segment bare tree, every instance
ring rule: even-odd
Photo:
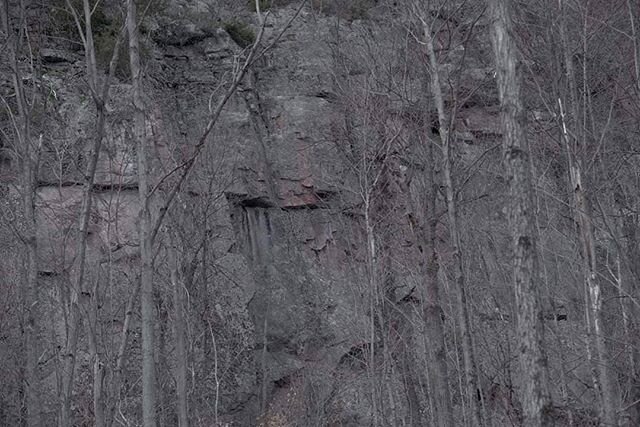
[[[477,365],[475,352],[472,341],[469,312],[467,300],[467,287],[458,221],[457,204],[457,192],[454,188],[452,176],[451,134],[450,130],[451,122],[446,110],[439,69],[439,63],[436,54],[433,41],[434,33],[433,22],[429,22],[428,11],[421,10],[420,6],[413,4],[414,14],[420,21],[428,62],[430,86],[432,96],[437,115],[437,127],[443,158],[443,175],[451,243],[453,254],[454,273],[457,295],[458,327],[460,331],[464,364],[464,370],[466,401],[471,409],[470,417],[472,425],[477,426],[483,425],[480,402],[476,397],[478,387],[477,382]]]
[[[186,301],[184,296],[189,284],[193,281],[193,277],[197,266],[197,253],[193,255],[191,262],[187,262],[186,254],[178,248],[178,239],[174,237],[172,245],[169,249],[170,253],[170,278],[173,296],[174,316],[174,326],[176,357],[176,366],[175,373],[178,422],[179,427],[189,427],[189,420],[187,386],[187,358],[188,358],[186,341],[185,310],[184,306]],[[206,232],[202,239],[203,243],[208,237]]]
[[[596,257],[596,245],[591,206],[587,196],[587,187],[583,177],[585,148],[587,144],[588,132],[586,128],[586,119],[587,111],[583,111],[583,127],[578,126],[581,115],[579,109],[578,90],[574,68],[568,44],[566,22],[567,18],[563,0],[559,1],[561,21],[560,28],[564,64],[569,85],[569,103],[574,125],[570,136],[568,120],[565,114],[562,99],[558,99],[563,140],[568,154],[570,182],[574,201],[574,213],[582,249],[583,271],[586,288],[588,292],[587,325],[591,341],[587,343],[587,347],[593,346],[597,360],[593,361],[598,375],[594,380],[601,393],[601,420],[607,425],[618,425],[617,416],[617,399],[609,364],[607,348],[604,336],[604,322],[602,310],[602,290],[599,282]],[[586,55],[586,30],[583,30],[583,54]],[[586,105],[586,91],[583,90],[583,105]],[[583,67],[587,67],[587,62],[583,60]],[[586,74],[586,68],[583,72],[583,78]],[[589,353],[594,352],[588,348]]]
[[[142,396],[143,426],[148,427],[156,427],[156,393],[154,332],[153,257],[153,243],[149,193],[149,166],[148,162],[146,129],[140,54],[140,48],[136,15],[136,5],[134,0],[127,0],[127,19],[126,23],[129,42],[129,61],[132,79],[132,97],[134,109],[134,139],[136,146],[138,165],[138,185],[140,209],[139,239],[140,245],[140,264],[142,331],[142,380],[143,392]]]
[[[92,208],[94,183],[100,152],[105,135],[106,111],[106,106],[109,100],[109,90],[115,71],[123,36],[121,31],[116,41],[110,63],[108,76],[101,78],[98,69],[92,24],[93,9],[88,0],[83,0],[83,18],[76,10],[71,2],[67,0],[67,5],[76,25],[85,50],[86,73],[89,89],[97,111],[97,119],[94,131],[93,142],[88,156],[89,160],[83,175],[84,179],[77,235],[77,246],[70,292],[68,329],[64,354],[64,365],[62,375],[62,394],[60,423],[61,427],[72,425],[71,410],[72,393],[74,384],[77,347],[82,320],[82,313],[79,296],[85,291],[85,273],[88,229]],[[97,351],[94,356],[94,366],[98,367],[103,362],[99,360]],[[97,425],[105,425],[101,416],[96,421]],[[98,371],[94,379],[99,380],[102,374]],[[101,394],[96,392],[95,397],[101,398]],[[101,402],[97,402],[98,409],[102,407]],[[98,414],[103,414],[102,410],[98,410]]]
[[[513,276],[516,301],[517,329],[520,362],[524,379],[524,389],[522,399],[524,410],[525,424],[529,426],[545,426],[552,425],[551,406],[548,384],[547,361],[544,346],[544,332],[540,305],[538,269],[537,240],[534,215],[534,189],[532,184],[530,151],[527,139],[525,123],[526,117],[521,98],[520,77],[517,67],[518,62],[516,45],[513,36],[511,3],[509,0],[489,0],[489,15],[492,21],[492,40],[495,56],[496,74],[502,113],[503,135],[503,154],[510,187],[510,205],[509,220],[511,232],[513,255]]]
[[[625,298],[621,300],[621,304],[627,333],[628,350],[630,354],[630,395],[631,405],[628,409],[632,423],[640,424],[640,350],[638,346],[638,334],[640,322],[640,308],[638,304],[638,294],[640,279],[640,248],[637,223],[638,217],[637,210],[629,209],[635,198],[631,195],[627,196],[623,191],[623,197],[617,200],[619,212],[623,217],[622,224],[623,234],[627,237],[626,252],[619,246],[619,250],[624,260],[629,272],[627,280],[623,280],[622,274],[619,274],[620,291],[624,290]],[[640,93],[640,44],[638,40],[637,17],[638,10],[632,6],[632,2],[627,0],[627,11],[629,15],[629,21],[631,32],[631,40],[633,47],[634,71],[633,75],[636,85],[636,100]],[[632,203],[625,203],[628,199]]]
[[[435,176],[434,144],[424,135],[420,136],[424,148],[420,151],[425,153],[425,164],[427,172],[423,178],[425,182],[423,186],[424,197],[416,197],[412,194],[410,181],[404,189],[408,204],[410,226],[414,233],[415,244],[423,258],[420,263],[424,266],[420,271],[423,276],[424,286],[423,318],[425,331],[425,339],[428,344],[427,353],[428,364],[427,369],[431,395],[434,405],[432,409],[434,421],[437,425],[448,426],[454,425],[449,386],[449,377],[446,353],[444,316],[438,275],[439,267],[438,253],[436,247],[436,232],[439,219],[436,209],[438,190],[439,186]],[[422,129],[422,133],[426,133],[426,129]]]
[[[20,189],[24,219],[24,229],[20,236],[25,248],[25,269],[22,289],[25,314],[25,363],[24,386],[26,394],[27,426],[34,427],[42,425],[41,413],[42,403],[40,396],[40,381],[38,371],[38,336],[40,332],[40,321],[38,312],[41,305],[38,293],[38,251],[36,235],[36,222],[35,203],[37,184],[37,168],[39,144],[32,134],[31,108],[25,89],[19,56],[22,49],[28,48],[27,21],[25,2],[21,0],[18,5],[18,28],[13,27],[9,0],[0,2],[0,16],[11,75],[11,79],[16,101],[17,115],[9,111],[17,141],[17,152],[20,162],[22,184]]]

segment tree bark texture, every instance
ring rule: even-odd
[[[548,386],[547,360],[544,348],[544,334],[542,313],[540,307],[538,271],[537,237],[535,232],[534,191],[532,180],[530,153],[526,135],[525,111],[522,104],[517,55],[517,50],[513,36],[511,0],[489,0],[489,15],[492,22],[492,40],[495,56],[496,74],[502,114],[503,134],[503,159],[506,167],[510,189],[510,198],[509,221],[511,231],[513,254],[513,276],[517,315],[517,336],[521,368],[524,378],[524,389],[522,393],[522,402],[524,413],[524,423],[528,426],[547,426],[552,425],[550,396]]]
[[[145,120],[139,40],[136,13],[136,5],[134,0],[127,0],[127,31],[129,38],[129,55],[133,89],[134,121],[134,137],[137,150],[139,200],[140,206],[139,223],[141,299],[142,359],[142,384],[143,392],[142,399],[143,421],[144,427],[156,427],[156,387],[154,333],[153,255],[153,242],[151,228],[151,220],[148,184],[148,163],[146,143]]]
[[[178,423],[179,427],[188,427],[189,423],[188,412],[187,377],[187,350],[185,338],[184,301],[184,292],[183,288],[186,284],[184,279],[187,272],[182,269],[180,264],[177,260],[177,254],[174,253],[173,265],[171,271],[171,279],[173,292],[174,316],[175,314],[174,326],[174,330],[176,342],[176,367],[175,371]]]

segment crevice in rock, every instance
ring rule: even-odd
[[[44,278],[49,278],[56,277],[60,275],[58,272],[50,270],[41,270],[39,271],[38,272],[38,276]]]
[[[311,95],[318,98],[324,99],[328,102],[335,102],[338,100],[338,96],[334,93],[329,91],[323,90],[321,90]]]
[[[277,388],[283,388],[287,387],[291,384],[291,380],[290,375],[287,375],[283,377],[275,380],[273,385]]]
[[[257,207],[266,208],[271,208],[276,206],[269,198],[263,197],[252,197],[239,195],[231,193],[227,193],[226,196],[228,201],[233,205],[238,207],[247,208]]]
[[[255,196],[241,195],[233,193],[226,193],[226,198],[231,205],[242,208],[253,208],[278,209],[284,211],[315,210],[316,209],[331,209],[330,201],[336,194],[329,191],[316,191],[311,193],[315,199],[314,201],[307,200],[300,204],[282,205],[277,205],[270,197],[264,196]]]
[[[136,191],[138,190],[138,183],[122,183],[118,184],[106,183],[94,183],[91,190],[95,193],[107,193],[111,192]],[[74,181],[64,181],[60,182],[44,181],[39,181],[37,187],[40,188],[50,188],[73,187],[83,187],[85,183]]]
[[[341,356],[338,363],[338,367],[350,369],[356,371],[363,371],[367,369],[370,360],[371,352],[371,344],[368,342],[363,342],[352,346],[346,353]],[[381,349],[382,344],[378,342],[374,344],[374,354],[378,354]]]

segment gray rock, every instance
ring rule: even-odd
[[[68,63],[74,63],[79,59],[78,56],[68,51],[60,49],[48,48],[40,48],[40,56],[44,62],[49,64]]]

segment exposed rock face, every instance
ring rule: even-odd
[[[166,245],[172,229],[178,230],[186,259],[201,258],[205,264],[203,283],[190,288],[207,327],[191,349],[194,361],[208,366],[206,385],[215,389],[213,374],[222,376],[222,386],[215,398],[222,420],[250,426],[258,419],[266,425],[289,425],[287,419],[338,425],[369,425],[371,421],[367,374],[372,345],[377,359],[392,357],[403,370],[389,373],[389,388],[406,389],[418,407],[394,406],[391,420],[420,419],[427,409],[418,405],[428,400],[421,378],[425,345],[418,315],[420,254],[413,245],[402,196],[384,196],[390,213],[379,225],[389,256],[388,294],[374,296],[394,303],[391,321],[373,326],[390,338],[370,340],[372,317],[362,206],[361,182],[339,148],[351,107],[336,94],[367,79],[366,64],[357,61],[369,37],[384,51],[393,51],[393,30],[362,21],[344,22],[306,7],[271,51],[261,57],[224,110],[204,152],[161,231],[162,245]],[[162,181],[151,201],[156,214],[182,163],[189,159],[207,121],[211,106],[220,96],[243,51],[220,26],[238,6],[212,0],[195,2],[171,1],[166,10],[149,18],[146,69],[147,133],[150,139],[154,182]],[[75,255],[73,242],[80,202],[82,178],[96,114],[83,84],[71,83],[83,66],[78,54],[53,47],[39,50],[45,66],[43,79],[50,85],[54,114],[43,121],[44,145],[38,197],[39,241],[42,273],[54,277],[46,288],[53,299],[61,298]],[[129,86],[124,79],[111,88],[106,137],[100,155],[94,190],[94,208],[89,233],[89,279],[122,294],[113,303],[123,305],[135,279],[138,254],[138,185],[136,154],[132,141],[132,111]],[[491,70],[484,61],[469,54],[471,65],[456,77],[469,90],[484,86],[456,118],[457,138],[466,145],[457,152],[469,165],[486,154],[494,160],[477,180],[485,187],[499,185],[499,154],[489,150],[501,135]],[[399,120],[409,122],[424,113],[417,94],[422,86],[420,75],[406,76],[407,97],[376,99]],[[389,169],[390,181],[403,179],[407,168],[420,169],[407,142],[406,152],[397,154]],[[272,9],[266,39],[271,42],[295,11],[293,5]],[[491,224],[504,222],[501,199],[470,215]],[[158,294],[166,293],[166,259],[160,249],[157,261]],[[442,261],[447,263],[446,230],[439,228]],[[337,59],[345,45],[355,59],[346,66]],[[168,309],[159,307],[158,335],[168,333],[162,319]],[[171,364],[172,348],[167,344],[159,363]],[[246,10],[237,16],[252,24],[254,17]],[[58,340],[64,339],[62,322],[55,327]],[[444,76],[461,72],[443,66]],[[113,315],[122,317],[121,307]]]
[[[312,386],[319,411],[331,407],[333,422],[367,423],[366,396],[366,349],[381,344],[368,342],[368,294],[359,196],[353,194],[352,180],[334,140],[343,125],[343,106],[336,102],[335,18],[305,8],[274,48],[258,62],[225,109],[198,168],[190,178],[167,227],[182,226],[193,240],[206,231],[187,224],[190,206],[215,197],[215,214],[206,214],[206,229],[216,235],[210,242],[208,292],[216,297],[206,304],[208,318],[215,319],[216,351],[220,369],[230,373],[219,396],[221,414],[245,426],[262,412],[264,419],[301,416],[307,403],[298,402],[298,413],[292,410],[291,395],[307,400]],[[173,3],[146,24],[151,38],[147,42],[147,133],[152,141],[153,171],[157,181],[188,159],[203,130],[211,103],[217,98],[242,50],[219,25],[228,8],[209,18],[214,4]],[[56,115],[43,122],[45,149],[39,179],[39,245],[42,273],[61,281],[67,280],[75,257],[74,237],[81,200],[84,167],[94,133],[95,109],[83,85],[72,81],[83,70],[82,57],[75,52],[53,47],[39,50],[46,68],[43,77],[50,87]],[[130,86],[124,81],[111,87],[105,140],[100,154],[94,188],[94,208],[89,233],[89,282],[101,280],[101,272],[116,270],[115,276],[134,279],[138,240],[137,162],[132,137]],[[266,37],[272,41],[294,12],[293,7],[273,9]],[[357,45],[368,30],[365,23],[338,23],[339,32]],[[469,131],[485,132],[490,122],[472,115],[463,119]],[[366,71],[353,63],[344,84],[359,82]],[[398,279],[398,300],[416,285]],[[196,361],[212,357],[201,348],[193,350]],[[62,322],[54,330],[61,341],[65,338]],[[160,206],[164,188],[159,189],[153,205]],[[164,267],[158,259],[158,280],[162,283]],[[51,297],[61,298],[57,287],[52,284]],[[243,19],[249,23],[254,17],[245,10]],[[115,286],[112,278],[102,286]]]

